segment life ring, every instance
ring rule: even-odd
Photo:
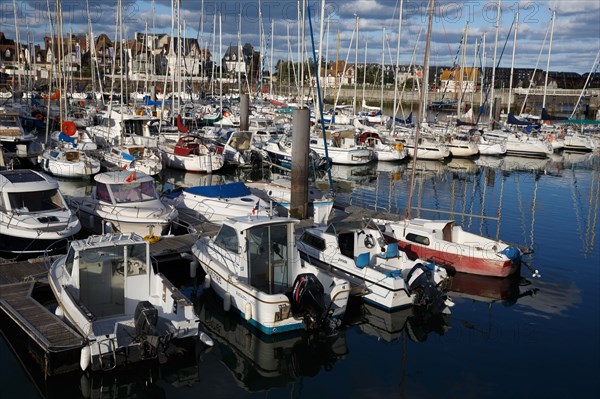
[[[372,234],[367,234],[364,240],[364,244],[366,248],[370,249],[374,247],[375,245],[375,240]]]
[[[35,115],[36,120],[41,121],[43,121],[44,118],[42,113],[40,112]]]
[[[397,143],[395,147],[396,151],[402,151],[404,147],[402,143]]]
[[[63,121],[62,125],[62,129],[64,133],[68,136],[73,136],[77,132],[77,128],[74,122],[70,121]]]
[[[228,117],[232,114],[231,113],[226,111],[223,113],[224,117]]]

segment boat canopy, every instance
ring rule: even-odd
[[[184,191],[191,194],[214,198],[236,198],[251,195],[249,188],[242,182],[233,182],[228,184],[205,186],[197,186],[185,189]]]

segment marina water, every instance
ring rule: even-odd
[[[389,313],[353,300],[339,334],[325,337],[307,337],[299,333],[273,337],[259,336],[234,314],[222,311],[222,304],[212,292],[187,284],[182,290],[195,299],[201,320],[217,344],[210,351],[198,344],[167,365],[139,365],[112,373],[87,374],[77,373],[45,379],[4,322],[0,342],[0,396],[4,398],[67,397],[97,398],[114,397],[160,398],[182,397],[235,398],[379,398],[408,397],[431,398],[531,398],[573,397],[594,392],[600,365],[600,237],[600,157],[596,154],[560,154],[544,160],[511,157],[435,162],[418,161],[416,165],[412,217],[453,219],[466,230],[532,248],[517,278],[501,279],[456,274],[449,291],[456,305],[449,316],[434,316],[407,310]],[[336,203],[404,215],[413,165],[407,162],[399,164],[372,163],[364,167],[332,167]],[[158,181],[163,188],[209,184],[257,177],[257,171],[208,176],[164,170]],[[66,196],[91,190],[89,182],[60,182]],[[171,264],[167,273],[184,276],[190,271],[186,262]],[[327,176],[315,176],[316,184],[327,190]]]

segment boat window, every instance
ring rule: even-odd
[[[74,264],[75,252],[72,248],[70,248],[67,254],[66,260],[65,263],[65,268],[68,274],[72,276],[73,264]]]
[[[8,193],[11,209],[22,212],[40,212],[61,209],[65,207],[61,196],[58,189],[50,189],[52,190],[47,190],[31,192],[22,192]]]
[[[107,187],[106,184],[102,183],[97,183],[96,188],[96,198],[100,201],[111,203],[112,202],[110,198],[109,192]]]
[[[84,306],[88,308],[96,317],[106,317],[114,315],[119,315],[124,313],[124,281],[125,277],[124,252],[123,246],[113,246],[109,247],[97,248],[93,247],[80,251],[79,273],[80,279],[80,299]]]
[[[410,241],[423,245],[430,245],[430,241],[428,237],[423,236],[411,233],[407,233],[406,238],[409,242]]]
[[[316,249],[321,251],[325,250],[325,240],[310,233],[306,232],[304,232],[301,237],[300,240],[308,245],[309,245]]]
[[[131,245],[127,247],[128,254],[127,271],[127,276],[144,275],[147,273],[146,250],[146,244],[144,243],[137,244]]]
[[[288,235],[288,226],[285,224],[265,226],[253,227],[247,231],[247,240],[250,284],[260,290],[270,294],[283,293],[290,283],[288,277],[288,258],[289,254]]]
[[[214,241],[216,245],[224,249],[237,254],[239,253],[239,245],[238,241],[237,232],[231,226],[223,225],[219,232]]]
[[[140,202],[154,200],[157,198],[156,190],[152,181],[147,181],[143,182],[136,182],[125,184],[113,184],[109,186],[113,194],[116,203],[121,203]]]

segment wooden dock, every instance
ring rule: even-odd
[[[65,362],[61,360],[67,358],[75,359],[79,357],[79,353],[85,342],[82,336],[70,327],[41,304],[33,297],[35,289],[44,284],[43,280],[47,274],[47,263],[42,261],[32,262],[25,261],[0,264],[0,308],[8,318],[12,320],[17,331],[25,332],[27,338],[36,348],[32,353],[47,375],[58,374],[74,370],[79,366],[73,361]],[[5,329],[6,325],[1,327]]]

